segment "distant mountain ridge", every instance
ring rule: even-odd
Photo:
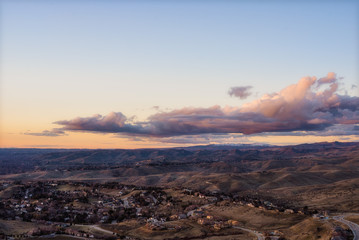
[[[207,145],[194,146],[184,147],[177,147],[173,149],[177,149],[194,150],[222,150],[241,149],[259,149],[269,147],[277,147],[276,145],[262,144],[258,145],[260,144],[211,144]]]
[[[38,170],[46,171],[59,170],[78,170],[85,169],[90,170],[111,169],[125,167],[139,167],[144,168],[144,166],[157,167],[161,167],[161,171],[168,172],[173,170],[168,166],[176,166],[177,171],[188,171],[188,165],[191,165],[193,170],[212,172],[247,172],[286,168],[306,168],[318,165],[330,165],[337,164],[338,167],[346,165],[343,159],[350,158],[346,157],[338,159],[334,156],[348,156],[351,152],[354,157],[359,155],[355,155],[359,149],[359,143],[353,142],[336,142],[328,143],[324,143],[304,144],[289,146],[255,145],[211,145],[176,148],[142,149],[135,149],[131,150],[125,149],[0,149],[0,174],[7,174],[20,173]]]

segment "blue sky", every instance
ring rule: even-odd
[[[350,88],[354,84],[358,84],[358,4],[353,1],[239,1],[17,1],[2,0],[1,60],[3,65],[1,81],[3,140],[6,146],[15,146],[17,141],[7,141],[7,134],[17,135],[21,146],[27,141],[40,141],[41,137],[22,136],[25,131],[39,131],[53,127],[52,122],[97,114],[105,115],[112,111],[121,112],[128,116],[136,115],[141,122],[156,111],[152,106],[159,106],[164,112],[185,107],[239,106],[259,98],[264,94],[276,92],[306,76],[324,77],[329,72],[335,72],[340,80],[338,92],[358,96],[358,88]],[[231,97],[227,94],[229,88],[235,86],[253,86],[251,96],[242,100]]]

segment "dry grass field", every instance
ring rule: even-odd
[[[0,232],[2,232],[5,234],[13,235],[17,235],[24,234],[33,229],[39,226],[39,225],[34,223],[28,222],[19,221],[9,220],[1,220],[0,218]]]
[[[246,206],[236,206],[232,205],[228,206],[215,206],[211,205],[213,206],[208,207],[206,211],[210,215],[217,217],[222,217],[228,219],[232,219],[238,221],[243,227],[254,230],[263,231],[267,231],[285,229],[290,227],[304,220],[307,216],[295,214],[286,214],[273,211],[263,210]]]
[[[357,215],[351,215],[344,218],[347,220],[353,222],[359,225],[359,216]]]
[[[293,240],[315,240],[320,239],[325,240],[330,239],[331,235],[332,228],[332,224],[331,224],[326,221],[324,221],[316,220],[312,218],[308,218],[304,220],[290,227],[291,228],[283,229],[282,231],[288,239]]]

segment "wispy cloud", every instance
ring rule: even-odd
[[[55,137],[60,136],[67,135],[64,130],[57,128],[55,128],[51,130],[45,130],[41,132],[37,133],[29,132],[24,133],[25,135],[40,136],[46,136]]]
[[[97,115],[90,117],[80,117],[70,120],[62,120],[54,123],[63,126],[56,131],[79,131],[109,133],[119,133],[127,136],[158,137],[168,137],[205,134],[227,134],[232,133],[253,134],[277,132],[287,133],[295,131],[310,132],[316,133],[326,130],[328,134],[335,134],[339,131],[329,131],[331,126],[339,126],[359,124],[359,97],[338,94],[338,80],[335,73],[329,73],[326,77],[317,79],[316,77],[304,77],[297,83],[289,86],[276,93],[264,95],[260,98],[246,104],[241,107],[225,107],[215,106],[207,108],[184,108],[171,111],[157,113],[148,117],[147,121],[141,122],[135,122],[132,118],[128,118],[120,112],[112,112],[105,116]],[[250,89],[249,85],[243,90],[233,91],[233,95],[246,96],[246,91]],[[29,133],[27,134],[43,136],[47,134],[54,136],[52,131],[45,131],[41,133]],[[345,132],[351,131],[346,128]]]

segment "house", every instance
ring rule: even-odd
[[[196,217],[201,217],[205,214],[204,213],[203,211],[196,210],[194,210],[189,212],[188,211],[187,216]]]
[[[207,200],[211,202],[215,202],[219,199],[216,198],[218,197],[211,196],[207,197]]]
[[[294,210],[290,209],[285,209],[284,212],[286,214],[293,214],[294,212]]]
[[[199,198],[203,199],[207,197],[203,194],[201,192],[199,195]]]
[[[234,220],[229,220],[227,221],[229,225],[230,224],[232,226],[239,226],[240,225],[238,221]]]
[[[231,226],[226,222],[216,222],[213,226],[214,229],[218,231],[219,230],[226,228],[228,228]]]
[[[212,225],[214,223],[213,220],[205,218],[199,218],[197,221],[198,224],[203,225]]]
[[[171,215],[170,218],[171,221],[175,221],[175,220],[179,219],[179,216],[175,214],[173,215]]]

